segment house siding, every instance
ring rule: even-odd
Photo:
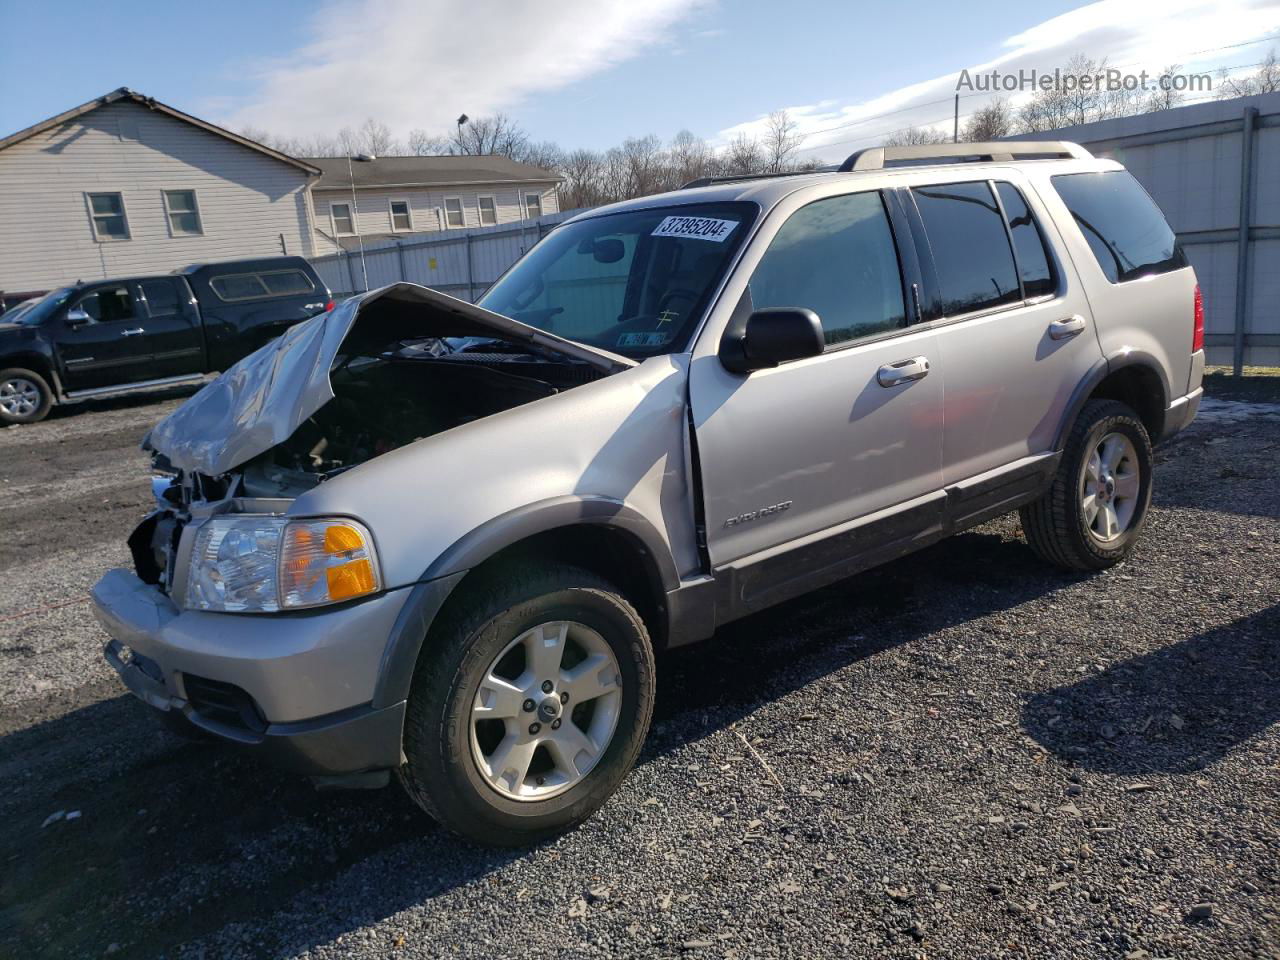
[[[559,212],[556,185],[550,183],[536,184],[501,183],[453,187],[380,188],[356,187],[356,216],[361,237],[365,240],[441,231],[443,222],[444,199],[456,197],[463,201],[464,225],[447,229],[473,229],[480,226],[479,196],[494,196],[498,224],[513,223],[524,219],[523,196],[529,193],[539,193],[543,200],[543,214]],[[351,189],[336,186],[331,188],[312,188],[317,236],[315,247],[318,256],[354,247],[358,242],[355,236],[334,237],[330,207],[334,203],[351,205]],[[389,204],[392,199],[409,201],[413,229],[399,232],[392,231]]]
[[[109,104],[0,151],[0,290],[45,290],[77,280],[169,271],[199,261],[279,254],[283,252],[307,257],[315,253],[306,172],[183,121],[132,102]],[[95,238],[84,194],[92,192],[118,192],[123,196],[130,239],[98,242]],[[161,191],[175,189],[195,190],[204,235],[171,237]]]

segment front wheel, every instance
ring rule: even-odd
[[[0,369],[0,425],[7,425],[33,423],[43,419],[48,413],[52,404],[52,392],[46,379],[32,370],[18,368]]]
[[[1060,464],[1048,491],[1038,500],[1020,510],[1021,521],[1029,546],[1046,561],[1068,570],[1093,571],[1112,566],[1131,553],[1139,537],[1150,504],[1153,460],[1150,439],[1141,421],[1129,406],[1114,400],[1091,400],[1083,408],[1068,438]]]
[[[552,565],[497,578],[467,591],[426,640],[411,688],[404,731],[405,763],[399,775],[410,796],[445,826],[480,843],[503,846],[526,845],[579,824],[603,804],[632,768],[648,729],[654,700],[653,650],[643,621],[617,588],[587,571],[568,566]]]

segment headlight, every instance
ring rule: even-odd
[[[232,612],[270,612],[323,605],[368,595],[380,589],[380,580],[371,537],[363,526],[347,519],[321,519],[289,520],[282,517],[243,514],[214,517],[198,529],[191,557],[185,604],[190,609]]]

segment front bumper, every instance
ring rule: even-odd
[[[267,755],[282,766],[312,775],[339,775],[398,766],[405,703],[371,707],[382,656],[408,592],[402,589],[343,606],[288,614],[241,615],[179,610],[162,592],[124,569],[110,570],[93,589],[93,610],[111,639],[103,653],[131,692],[154,708],[182,718],[209,733]],[[231,706],[215,701],[229,695]]]

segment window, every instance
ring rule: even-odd
[[[127,240],[130,236],[122,195],[117,193],[91,193],[87,195],[95,238],[100,241]]]
[[[446,227],[463,227],[465,224],[462,202],[460,198],[446,198],[444,201],[445,219]]]
[[[913,188],[912,193],[923,222],[937,275],[943,315],[956,315],[1020,301],[1022,296],[1008,236],[989,184],[985,182],[969,182]]]
[[[1124,282],[1145,276],[1174,271],[1188,265],[1185,254],[1160,210],[1141,186],[1125,171],[1057,175],[1052,178],[1054,186],[1077,222],[1100,267],[1112,283]]]
[[[1050,260],[1044,242],[1042,233],[1021,192],[1011,184],[1002,182],[995,185],[1009,225],[1019,276],[1023,285],[1023,297],[1030,298],[1051,295],[1056,287]]]
[[[735,202],[658,207],[588,217],[550,232],[480,298],[479,305],[540,329],[639,359],[684,349],[759,210],[755,204]]]
[[[203,231],[196,201],[195,190],[164,190],[163,197],[171,235],[176,236],[201,235]]]
[[[352,235],[355,233],[350,203],[331,203],[330,209],[333,231],[336,236]]]
[[[525,199],[527,214],[530,219],[534,219],[542,216],[542,207],[541,196],[538,194],[527,194]]]
[[[903,290],[895,245],[880,193],[868,192],[822,199],[800,209],[780,228],[751,277],[749,288],[754,309],[781,307],[808,308],[819,315],[828,347],[905,326]]]
[[[121,285],[97,289],[74,304],[84,311],[94,322],[105,323],[134,319],[136,315],[132,297],[127,286]]]
[[[481,196],[477,198],[479,214],[479,221],[481,226],[494,225],[497,223],[496,207],[495,198],[491,196]]]
[[[174,316],[180,313],[179,299],[177,290],[174,282],[167,280],[146,280],[139,283],[144,300],[145,299],[149,315],[154,318]]]
[[[405,200],[390,200],[389,204],[392,230],[398,232],[408,231],[412,230],[412,223],[409,202]]]
[[[259,273],[247,273],[217,276],[210,279],[209,284],[219,298],[226,302],[265,299],[295,295],[308,295],[316,289],[310,277],[300,269]]]

